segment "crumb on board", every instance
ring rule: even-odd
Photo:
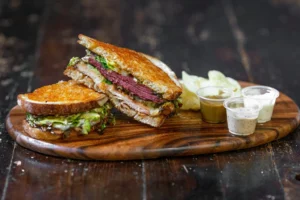
[[[17,164],[15,165],[19,166],[23,163],[20,161],[15,161],[14,164]]]

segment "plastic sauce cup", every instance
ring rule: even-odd
[[[230,133],[237,135],[246,136],[254,133],[256,128],[257,120],[261,106],[257,100],[251,99],[247,100],[242,97],[235,97],[237,98],[232,98],[224,101],[224,107],[226,108],[227,118],[227,122],[228,128]]]
[[[275,103],[278,96],[279,96],[279,92],[275,89],[270,87],[264,86],[251,86],[242,89],[242,96],[247,99],[254,99],[258,101],[262,106],[262,108],[259,113],[258,119],[258,123],[264,123],[271,120]]]
[[[200,88],[197,92],[197,96],[199,97],[200,101],[200,107],[202,115],[202,119],[207,122],[210,123],[222,123],[226,121],[226,111],[223,105],[224,100],[225,100],[231,97],[233,93],[231,89],[223,87],[211,86],[207,86],[209,87]]]

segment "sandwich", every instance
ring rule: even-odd
[[[136,51],[101,42],[86,36],[80,34],[78,43],[82,45],[86,48],[86,54],[83,58],[73,57],[63,73],[79,83],[81,83],[99,92],[105,93],[114,106],[120,111],[130,117],[140,122],[156,127],[161,126],[167,117],[173,115],[180,104],[178,98],[182,92],[181,86],[175,74],[166,64],[155,58]]]
[[[73,134],[87,135],[91,132],[102,132],[108,123],[113,120],[112,116],[110,112],[112,105],[109,103],[108,98],[105,94],[96,92],[93,90],[72,80],[70,81],[63,81],[37,89],[31,93],[23,94],[18,95],[18,104],[26,113],[26,118],[23,122],[23,128],[28,135],[34,138],[44,140],[54,140],[67,137]]]

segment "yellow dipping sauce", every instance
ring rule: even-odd
[[[210,123],[222,123],[226,121],[226,110],[223,105],[223,101],[211,101],[208,99],[223,99],[221,98],[223,97],[214,95],[215,96],[205,96],[206,99],[201,99],[200,103],[202,116],[203,120]]]
[[[207,86],[209,87],[200,88],[197,92],[197,96],[199,97],[200,103],[200,107],[202,115],[202,119],[207,122],[210,123],[221,123],[225,122],[227,118],[226,114],[226,110],[223,104],[224,101],[232,96],[232,92],[233,93],[231,89],[219,86]]]

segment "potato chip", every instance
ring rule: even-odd
[[[185,71],[182,71],[182,80],[184,85],[192,92],[196,93],[196,91],[200,88],[204,86],[202,85],[206,83],[204,82],[208,82],[208,79],[205,79],[205,78],[192,75],[187,74]]]
[[[182,100],[182,105],[181,109],[188,110],[190,109],[195,110],[199,110],[200,108],[200,103],[199,99],[196,94],[197,90],[204,87],[211,86],[221,86],[226,87],[232,89],[234,93],[233,96],[240,96],[241,94],[241,87],[239,83],[235,80],[229,77],[227,77],[222,73],[218,71],[214,70],[210,70],[208,74],[209,79],[204,78],[193,75],[190,75],[184,71],[182,71],[182,80],[181,82],[183,86],[183,92],[181,96]]]
[[[200,101],[198,97],[195,93],[190,91],[183,83],[182,85],[183,91],[181,95],[182,105],[181,109],[184,110],[199,110],[200,108]]]

